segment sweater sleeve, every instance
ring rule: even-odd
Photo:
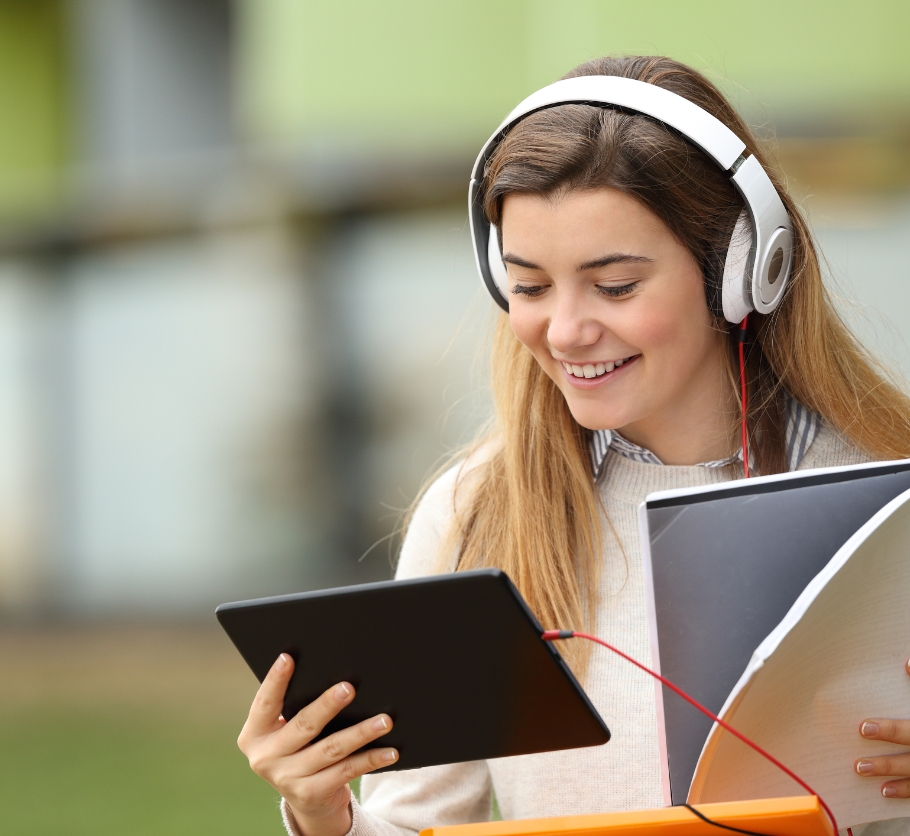
[[[347,836],[415,836],[419,831],[429,827],[490,820],[492,805],[492,781],[486,761],[479,761],[363,776],[361,783],[361,803],[352,798],[352,827]],[[462,464],[452,468],[433,483],[419,503],[405,537],[396,573],[397,579],[425,576],[455,569],[455,556],[440,555],[441,543],[453,518],[458,485],[468,469]],[[289,836],[307,836],[298,832],[288,813],[286,803],[282,800],[282,816]]]

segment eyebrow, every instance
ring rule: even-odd
[[[615,264],[646,263],[652,263],[654,259],[643,256],[624,253],[612,253],[584,263],[578,266],[578,272],[601,268]],[[505,253],[502,258],[504,262],[528,269],[539,270],[543,268],[513,253]]]
[[[539,266],[517,255],[510,253],[504,253],[502,257],[503,262],[513,264],[519,267],[538,270],[541,269]]]
[[[600,268],[616,264],[643,263],[651,263],[655,260],[645,256],[621,253],[614,253],[583,263],[577,268],[579,272]]]

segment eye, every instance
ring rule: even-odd
[[[510,291],[511,294],[518,295],[523,295],[531,297],[535,297],[541,294],[545,288],[542,286],[524,286],[517,283]]]
[[[597,289],[599,293],[610,298],[617,298],[628,295],[630,293],[637,287],[638,282],[634,282],[620,286],[602,286],[598,285]]]

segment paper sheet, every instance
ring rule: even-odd
[[[808,782],[835,812],[840,828],[910,815],[910,801],[883,798],[879,792],[884,779],[859,777],[852,768],[858,757],[906,751],[909,747],[864,740],[858,733],[859,722],[867,717],[910,718],[910,678],[903,667],[910,654],[910,490],[884,507],[853,535],[805,590],[784,619],[756,650],[748,667],[722,709],[719,716],[763,747]],[[715,725],[704,747],[689,793],[689,803],[783,797],[801,793],[801,789],[787,776],[740,741]]]

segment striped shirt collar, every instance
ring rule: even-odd
[[[814,440],[820,428],[820,418],[794,399],[788,395],[786,409],[786,437],[788,470],[792,471],[797,469],[810,445]],[[660,459],[652,452],[626,439],[614,430],[597,430],[593,432],[589,448],[595,479],[601,475],[608,451],[612,449],[617,454],[640,463],[662,465]],[[711,468],[719,468],[742,461],[743,452],[741,448],[732,456],[726,459],[701,463],[697,466]]]

